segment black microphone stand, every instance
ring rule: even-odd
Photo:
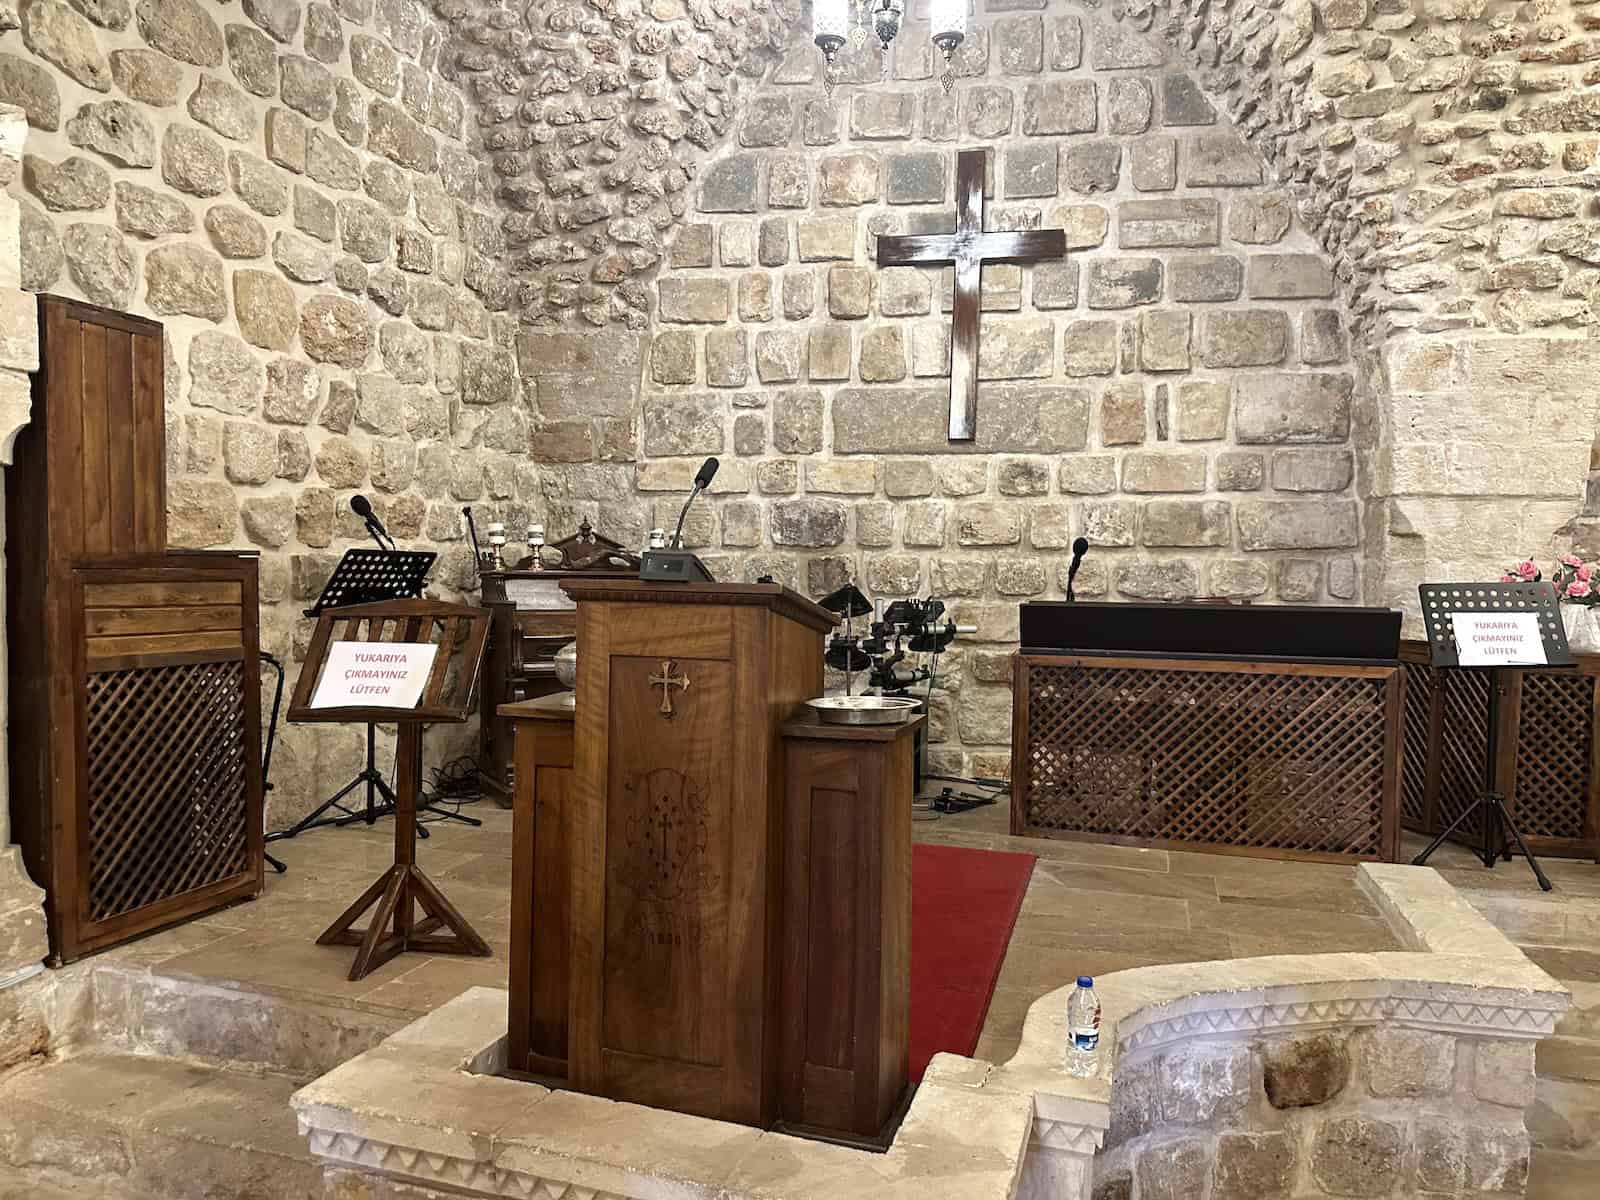
[[[704,489],[704,485],[697,482],[681,509],[680,513],[669,548],[676,550],[681,550],[681,533],[689,508]]]
[[[1074,582],[1082,561],[1089,547],[1087,539],[1080,537],[1073,542],[1073,557],[1069,566],[1069,571],[1066,583],[1065,597],[1068,602],[1075,602]]]

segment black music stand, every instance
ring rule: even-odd
[[[1528,665],[1573,666],[1552,583],[1422,584],[1418,586],[1432,667],[1484,671],[1488,674],[1488,706],[1483,789],[1413,861],[1413,865],[1425,865],[1432,853],[1475,813],[1482,821],[1482,846],[1474,852],[1488,869],[1500,859],[1511,862],[1513,841],[1529,864],[1542,890],[1549,892],[1554,888],[1528,847],[1505,804],[1504,795],[1497,789],[1496,770],[1499,756],[1500,708],[1504,669]],[[1545,663],[1511,662],[1495,666],[1461,666],[1452,617],[1458,614],[1535,614],[1545,655]]]
[[[327,610],[422,596],[427,576],[437,556],[433,552],[364,548],[347,549],[313,606],[303,611],[306,617],[317,617]],[[380,818],[395,813],[397,797],[375,763],[375,725],[367,723],[365,768],[323,804],[291,827],[265,835],[267,841],[292,838],[310,829],[328,826],[342,827],[360,820],[371,826]],[[365,785],[365,808],[353,811],[343,805],[345,797]],[[439,809],[443,815],[477,825],[476,819]],[[426,828],[419,828],[420,837],[428,837]],[[339,815],[327,815],[334,808]]]

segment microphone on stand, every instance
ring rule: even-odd
[[[687,512],[698,495],[710,485],[720,465],[718,459],[713,456],[705,460],[694,478],[692,491],[681,510],[670,548],[681,549],[681,533]]]
[[[681,509],[676,528],[668,548],[646,550],[641,557],[639,576],[641,580],[673,582],[714,582],[710,573],[697,556],[681,548],[681,533],[687,513],[696,498],[712,481],[719,466],[718,458],[708,456],[695,476],[693,489]]]
[[[366,528],[381,549],[391,550],[395,549],[395,544],[375,512],[370,502],[364,495],[356,494],[349,501],[350,507],[358,516],[362,517]]]
[[[1083,558],[1089,548],[1089,543],[1087,539],[1080,536],[1074,540],[1072,547],[1073,555],[1069,568],[1066,586],[1066,601],[1075,601],[1074,586],[1074,579],[1080,567]]]

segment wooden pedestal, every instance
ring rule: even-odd
[[[834,726],[792,721],[782,727],[785,775],[781,1033],[779,1116],[787,1128],[871,1140],[883,1136],[906,1089],[909,1046],[911,899],[911,820],[914,738],[925,717],[900,726]]]
[[[317,944],[359,947],[347,978],[358,981],[404,951],[489,957],[491,949],[416,863],[416,818],[422,766],[421,728],[416,722],[404,721],[398,725],[395,801],[395,862],[317,938]],[[351,928],[369,908],[372,914],[365,929]],[[415,914],[419,906],[425,915],[420,921]]]
[[[508,1039],[508,1063],[513,1071],[560,1080],[567,1078],[569,965],[573,874],[572,851],[573,738],[574,710],[567,693],[500,706],[498,716],[514,730],[516,784],[513,817],[513,874]]]

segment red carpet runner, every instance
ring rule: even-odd
[[[912,965],[909,1078],[919,1082],[932,1055],[941,1051],[969,1055],[975,1048],[1035,861],[1032,855],[919,844],[913,846]]]

